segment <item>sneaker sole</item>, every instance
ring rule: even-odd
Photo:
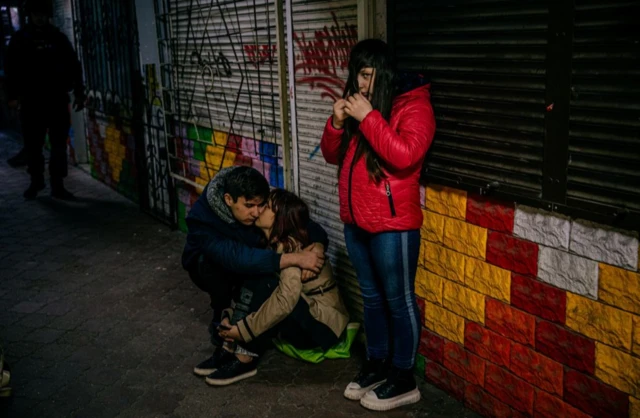
[[[390,399],[379,399],[374,396],[366,397],[368,396],[363,397],[360,402],[363,407],[375,411],[386,411],[410,404],[416,403],[421,400],[421,395],[417,387],[414,390]]]
[[[224,386],[232,384],[239,381],[257,375],[257,369],[253,370],[248,372],[231,378],[225,379],[212,379],[208,377],[205,380],[207,384],[214,386]]]
[[[367,387],[359,389],[352,389],[346,388],[343,395],[346,399],[357,401],[362,399],[365,394],[383,384],[386,380],[386,379],[379,382],[373,384]]]
[[[193,369],[193,373],[198,376],[203,377],[209,376],[209,375],[213,373],[218,369],[214,368],[210,369],[205,369],[196,367]]]

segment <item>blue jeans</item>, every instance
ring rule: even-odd
[[[420,315],[415,296],[414,285],[420,246],[420,231],[416,230],[397,232],[369,233],[354,225],[346,224],[344,230],[346,243],[350,259],[356,271],[364,303],[364,325],[367,341],[367,354],[370,359],[387,359],[392,352],[392,365],[402,369],[408,369],[413,367],[420,337],[421,324]]]

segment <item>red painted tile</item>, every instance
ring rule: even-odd
[[[485,326],[490,329],[507,338],[530,346],[534,346],[535,334],[535,319],[533,316],[513,308],[511,306],[487,297],[485,313],[486,312]]]
[[[593,378],[585,374],[566,368],[564,382],[564,400],[578,409],[591,415],[603,418],[623,418],[629,416],[629,397],[628,395]]]
[[[431,332],[423,327],[421,334],[421,338],[418,352],[422,355],[431,360],[437,362],[441,364],[443,363],[444,344],[444,338],[441,337]]]
[[[595,342],[581,335],[572,332],[564,328],[546,321],[538,321],[536,329],[536,350],[554,360],[578,370],[591,374],[593,374],[595,369]]]
[[[427,360],[425,366],[425,376],[426,380],[439,387],[457,399],[461,401],[464,399],[464,394],[467,383],[461,378],[435,362]]]
[[[536,397],[534,403],[534,416],[537,418],[557,418],[561,417],[566,418],[590,418],[590,416],[584,413],[561,400],[561,399],[551,395],[543,391],[538,390],[536,393]]]
[[[502,366],[508,367],[510,359],[510,350],[511,342],[507,339],[474,322],[468,321],[465,328],[465,348],[485,359]]]
[[[425,316],[426,304],[425,300],[419,297],[416,297],[417,304],[420,311],[420,317],[421,323],[424,323]]]
[[[511,271],[522,274],[534,276],[537,276],[538,254],[538,245],[534,243],[516,238],[499,232],[489,231],[487,241],[486,260],[490,263]]]
[[[520,411],[524,412],[531,415],[533,413],[534,387],[503,369],[495,365],[488,363],[486,367],[485,389],[491,394],[501,401]]]
[[[475,195],[469,195],[467,199],[467,205],[466,218],[467,222],[493,230],[510,233],[513,231],[514,223],[514,205],[506,205],[495,200]]]
[[[251,157],[242,155],[241,154],[237,154],[234,161],[234,166],[246,166],[250,167],[253,165],[253,161]]]
[[[462,346],[452,342],[446,342],[444,348],[444,366],[448,369],[469,382],[482,386],[484,381],[485,363],[481,358],[464,349]]]
[[[241,154],[242,152],[242,137],[238,135],[234,134],[230,134],[227,141],[226,148],[229,151],[233,152],[237,154]]]
[[[560,364],[522,345],[514,343],[511,348],[511,353],[510,370],[517,376],[529,383],[548,392],[562,396],[563,390],[563,366]]]
[[[562,324],[564,324],[566,319],[566,292],[562,290],[533,279],[528,278],[514,273],[512,274],[511,289],[511,305],[544,319]]]
[[[482,416],[498,418],[512,418],[512,411],[510,407],[489,394],[480,387],[475,385],[467,385],[465,392],[465,406],[480,413]]]

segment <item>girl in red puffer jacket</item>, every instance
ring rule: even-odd
[[[338,165],[340,209],[350,259],[356,270],[364,303],[364,323],[367,342],[367,359],[360,372],[347,387],[344,394],[348,399],[359,400],[364,407],[375,410],[386,410],[419,401],[420,397],[412,372],[420,336],[421,320],[414,293],[414,283],[420,247],[420,229],[423,219],[420,202],[419,179],[425,155],[433,139],[435,125],[427,81],[421,76],[402,78],[396,73],[391,51],[384,41],[370,39],[359,42],[351,52],[348,78],[343,99],[337,100],[322,136],[321,149],[326,162]]]

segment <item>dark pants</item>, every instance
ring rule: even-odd
[[[311,315],[308,303],[301,297],[293,310],[283,321],[262,334],[245,346],[249,350],[260,354],[271,346],[271,340],[278,334],[298,349],[309,349],[319,347],[325,351],[337,343],[338,338],[328,326],[318,321]],[[246,280],[236,301],[236,308],[231,322],[235,323],[249,314],[258,310],[271,295],[279,283],[279,278],[275,276],[262,278],[255,280]]]
[[[189,272],[190,277],[195,285],[201,290],[209,295],[210,299],[210,306],[213,312],[213,316],[209,329],[212,344],[216,346],[222,345],[222,340],[218,335],[214,323],[220,322],[223,310],[230,307],[235,292],[237,294],[243,282],[229,273],[221,272],[220,269],[209,262],[202,256],[200,256],[196,266]]]
[[[367,342],[367,353],[369,358],[385,359],[391,356],[393,365],[402,369],[409,369],[413,367],[420,338],[421,322],[414,291],[414,283],[420,246],[420,230],[396,232],[370,233],[353,225],[346,224],[344,229],[345,239],[350,259],[355,268],[364,303],[364,324]]]
[[[205,258],[201,256],[198,263],[198,268],[190,272],[191,279],[200,289],[209,294],[213,316],[209,329],[212,344],[216,346],[222,345],[222,341],[213,322],[220,322],[222,310],[230,307],[232,299],[236,305],[231,323],[235,323],[250,313],[257,311],[270,296],[279,284],[279,278],[275,275],[248,278],[244,280],[240,279],[236,276],[220,274],[219,268],[215,269]],[[250,343],[244,345],[247,350],[260,354],[271,346],[271,339],[279,333],[289,342],[299,349],[321,347],[326,350],[337,343],[338,339],[328,326],[314,319],[310,314],[308,305],[301,297],[292,313],[284,320],[271,329],[259,336]]]
[[[70,125],[70,116],[67,100],[60,99],[53,101],[42,100],[38,101],[22,101],[21,106],[21,119],[28,169],[32,180],[39,180],[43,178],[45,167],[43,148],[47,131],[51,147],[49,169],[52,182],[60,181],[67,176],[67,141]]]

